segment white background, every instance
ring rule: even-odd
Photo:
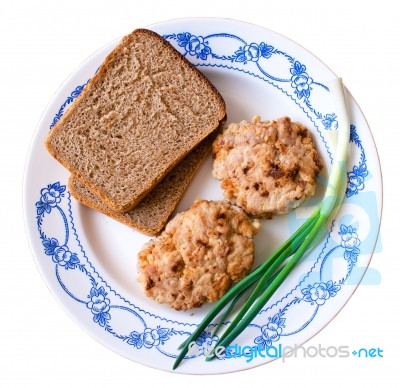
[[[4,387],[25,386],[88,386],[105,387],[161,385],[167,387],[219,385],[238,386],[258,382],[263,385],[313,387],[392,386],[399,360],[399,258],[397,247],[399,236],[396,183],[399,179],[399,66],[400,58],[398,16],[394,1],[383,0],[358,2],[347,0],[306,1],[202,0],[139,1],[136,6],[133,1],[2,1],[0,7],[0,111],[1,225],[0,308],[0,385]],[[384,209],[382,231],[383,251],[372,258],[371,266],[381,273],[381,285],[359,287],[349,302],[332,322],[307,344],[315,346],[381,347],[384,358],[366,359],[300,358],[274,362],[248,371],[218,376],[185,376],[159,371],[133,363],[108,350],[78,328],[55,301],[37,270],[27,242],[22,213],[22,185],[25,160],[40,115],[64,79],[93,52],[112,40],[136,28],[160,21],[191,16],[207,16],[226,17],[255,23],[283,34],[310,50],[340,76],[361,107],[369,123],[380,154],[384,179]]]

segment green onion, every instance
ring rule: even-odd
[[[210,337],[214,337],[219,331],[222,326],[223,322],[227,320],[227,318],[232,312],[234,308],[239,301],[243,296],[247,290],[243,290],[245,291],[240,292],[233,300],[230,305],[219,319],[219,321],[212,333]],[[282,269],[281,267],[266,283],[265,283],[263,288],[260,293],[261,294],[270,284],[278,275]]]
[[[190,343],[196,340],[217,315],[227,306],[226,310],[221,317],[215,329],[213,335],[220,329],[223,322],[231,312],[244,293],[258,281],[253,291],[214,347],[227,347],[252,321],[259,313],[272,296],[307,252],[313,247],[322,235],[326,233],[327,226],[338,210],[344,198],[346,182],[346,165],[347,153],[350,131],[350,126],[342,80],[338,78],[330,82],[330,89],[336,108],[339,125],[339,132],[334,161],[323,200],[318,207],[296,232],[277,249],[265,262],[236,284],[216,303],[189,338],[180,345],[181,352],[173,365],[173,369],[177,368],[188,352]],[[215,354],[211,354],[206,360],[214,358]]]

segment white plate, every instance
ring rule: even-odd
[[[92,56],[64,83],[47,109],[38,127],[28,158],[24,186],[24,210],[29,239],[38,267],[51,291],[68,313],[81,327],[106,346],[129,359],[163,370],[170,370],[177,354],[176,348],[194,329],[211,306],[186,312],[176,312],[145,297],[136,279],[136,253],[149,238],[105,216],[78,204],[65,189],[69,173],[45,151],[44,141],[49,129],[68,108],[117,41],[115,41]],[[266,29],[237,21],[218,19],[183,19],[158,24],[149,27],[163,36],[211,79],[227,102],[228,122],[251,118],[258,113],[264,120],[286,115],[308,126],[312,132],[326,167],[321,177],[316,197],[294,212],[265,222],[256,240],[256,262],[260,263],[284,241],[302,222],[321,198],[332,161],[337,122],[327,83],[336,75],[314,56],[294,42]],[[214,342],[210,327],[198,341],[190,359],[184,360],[176,372],[200,374],[236,371],[263,364],[275,358],[284,347],[303,344],[326,325],[340,310],[352,294],[364,275],[377,241],[380,222],[382,194],[381,176],[377,152],[367,124],[356,102],[347,94],[352,124],[348,165],[348,187],[345,201],[327,236],[298,266],[288,280],[253,322],[235,342],[239,346],[271,345],[269,354],[250,360],[250,356],[225,358],[204,364],[204,353]],[[212,160],[208,159],[194,179],[179,206],[178,211],[186,210],[196,198],[223,199],[219,184],[211,176]],[[379,274],[372,273],[364,281],[375,282]]]

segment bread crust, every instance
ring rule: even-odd
[[[81,203],[149,236],[156,236],[165,226],[191,181],[198,170],[211,150],[211,145],[218,132],[215,132],[202,142],[173,169],[165,177],[142,201],[130,211],[126,213],[119,213],[112,210],[76,177],[71,175],[68,181],[68,189],[71,195]]]
[[[127,212],[133,208],[150,192],[155,185],[159,182],[190,152],[209,134],[216,129],[225,116],[226,109],[224,100],[215,87],[205,76],[184,57],[168,42],[156,33],[150,30],[144,29],[136,29],[130,34],[122,38],[121,42],[115,48],[106,58],[93,78],[91,79],[72,105],[56,124],[49,133],[45,141],[45,145],[50,154],[100,198],[111,210],[121,213]],[[179,61],[194,70],[193,74],[212,90],[218,104],[219,115],[215,123],[210,123],[205,131],[203,136],[195,143],[185,149],[180,156],[174,159],[170,159],[168,167],[153,176],[151,180],[141,189],[140,193],[124,203],[116,203],[96,182],[81,174],[69,161],[65,156],[58,153],[53,147],[52,143],[58,132],[62,130],[64,123],[79,110],[80,102],[96,87],[96,83],[103,77],[109,65],[123,48],[127,46],[132,40],[137,39],[140,35],[144,38],[150,36],[158,40],[165,49]]]

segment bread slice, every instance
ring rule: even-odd
[[[131,209],[181,160],[199,143],[215,130],[225,115],[225,103],[215,87],[168,42],[154,32],[139,28],[126,36],[108,56],[95,75],[71,107],[53,128],[46,139],[46,146],[50,153],[86,185],[114,211],[125,212]]]
[[[119,221],[148,235],[155,236],[163,229],[189,184],[195,174],[211,149],[211,144],[215,136],[212,134],[201,143],[163,178],[164,179],[129,212],[121,214],[112,210],[75,176],[71,175],[68,182],[68,188],[72,196],[85,205],[101,212]]]

